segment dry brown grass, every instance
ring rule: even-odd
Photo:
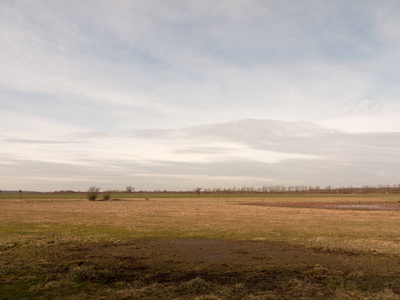
[[[241,240],[253,240],[282,241],[309,246],[390,253],[400,253],[400,211],[350,211],[306,208],[276,207],[267,207],[248,205],[249,199],[215,199],[193,198],[191,199],[127,199],[119,201],[91,202],[84,200],[36,200],[32,201],[0,200],[1,214],[1,224],[12,224],[20,222],[31,224],[32,230],[42,231],[46,232],[46,226],[58,225],[67,229],[59,232],[59,237],[66,239],[82,226],[86,226],[86,232],[93,234],[86,236],[93,240],[104,239],[171,238],[211,238]],[[313,198],[280,198],[251,199],[251,202],[296,201],[324,201],[329,202],[338,201],[335,197]],[[374,197],[364,198],[360,196],[356,201],[386,201],[390,198]],[[17,237],[5,235],[3,242]],[[348,202],[342,196],[339,201]]]
[[[82,199],[38,199],[32,200],[0,199],[0,299],[32,298],[99,299],[240,299],[400,299],[400,276],[398,264],[400,253],[400,211],[364,211],[262,206],[253,204],[302,201],[309,202],[398,202],[398,196],[380,197],[363,196],[335,197],[278,197],[263,198],[193,198],[181,199],[151,198],[104,201],[89,201]]]

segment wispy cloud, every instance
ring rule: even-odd
[[[394,63],[397,44],[395,11],[399,9],[395,4],[367,2],[361,5],[355,2],[344,5],[328,1],[293,3],[251,1],[189,2],[174,1],[166,3],[159,1],[136,2],[116,1],[112,5],[106,1],[87,1],[85,5],[61,1],[39,1],[34,4],[26,1],[7,1],[2,4],[2,55],[0,59],[2,65],[1,80],[4,94],[28,107],[32,96],[44,98],[43,109],[66,109],[68,114],[74,116],[84,129],[102,129],[101,120],[108,117],[99,112],[107,110],[113,129],[139,126],[155,128],[194,125],[199,122],[213,122],[243,118],[262,118],[322,121],[329,118],[331,126],[344,115],[352,119],[355,127],[346,122],[346,130],[358,130],[360,117],[371,115],[383,116],[397,104],[398,90]],[[88,111],[96,122],[90,125],[80,113],[82,109]],[[25,93],[18,97],[3,88]],[[398,123],[392,122],[391,127],[400,128]],[[369,104],[379,102],[379,108]]]
[[[81,178],[113,179],[121,175],[121,184],[134,178],[146,188],[159,184],[171,187],[190,185],[190,180],[174,180],[180,176],[199,176],[205,181],[214,176],[228,183],[231,177],[243,183],[252,180],[278,182],[306,181],[344,184],[336,178],[347,178],[349,184],[357,183],[361,175],[348,166],[365,171],[366,166],[379,170],[368,156],[383,157],[381,173],[363,172],[365,181],[392,181],[383,170],[393,170],[398,157],[393,153],[398,145],[394,140],[400,131],[399,74],[398,69],[400,38],[398,34],[400,6],[396,1],[300,1],[159,1],[91,0],[82,2],[40,0],[36,1],[7,1],[0,2],[0,126],[2,163],[0,173],[15,176],[34,166],[28,162],[42,163],[43,178],[48,178],[54,167],[71,185],[76,175],[66,166],[80,167]],[[111,173],[107,175],[93,175],[97,167],[104,165]],[[2,169],[8,164],[25,166],[20,169]],[[237,121],[242,119],[278,120],[289,122],[263,121]],[[294,168],[290,175],[285,169]],[[148,174],[145,181],[140,174]]]
[[[134,183],[140,189],[184,189],[199,186],[222,187],[250,185],[258,186],[274,184],[333,185],[393,184],[395,180],[393,174],[399,172],[398,163],[400,156],[395,150],[400,148],[400,133],[364,133],[352,134],[323,128],[310,123],[261,120],[244,120],[234,122],[172,130],[124,132],[116,133],[92,133],[73,135],[44,140],[2,138],[2,152],[4,159],[10,163],[1,167],[11,179],[19,176],[30,177],[37,187],[61,186],[66,189],[75,185],[84,190],[88,181],[106,184],[108,188],[123,188],[124,184]],[[55,179],[50,182],[45,179],[52,173]],[[20,183],[12,183],[14,189]],[[11,185],[10,179],[3,179]]]

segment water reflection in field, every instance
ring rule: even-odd
[[[334,209],[344,209],[363,210],[400,210],[400,206],[393,205],[375,204],[327,204],[325,205],[319,205],[318,209],[319,208]]]
[[[253,205],[269,206],[278,207],[285,207],[308,208],[325,209],[346,210],[400,210],[400,203],[333,203],[311,202],[294,202],[296,203],[289,202],[284,203],[250,203]]]

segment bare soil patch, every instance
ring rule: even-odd
[[[396,299],[400,292],[399,257],[371,252],[346,251],[339,249],[309,248],[284,242],[215,240],[211,239],[168,239],[164,240],[144,240],[121,244],[103,243],[72,243],[34,248],[7,249],[0,252],[3,260],[2,273],[3,291],[9,295],[33,297],[41,296],[51,297],[60,293],[81,295],[82,291],[92,294],[89,298],[96,298],[99,293],[110,298],[121,299],[128,298],[143,299],[155,298],[160,299],[182,298],[193,299],[200,295],[217,298],[227,298],[238,299],[256,295],[273,299],[291,299],[299,297],[305,299],[324,299],[334,296],[345,286],[358,295],[375,295],[390,294],[389,299]],[[19,294],[8,289],[11,283],[31,278],[33,274],[40,274],[40,280],[32,283]]]
[[[311,270],[318,266],[334,273],[348,274],[356,270],[378,281],[380,276],[394,275],[399,276],[399,262],[395,256],[372,252],[348,251],[341,249],[328,249],[320,247],[307,247],[300,245],[295,245],[284,242],[252,241],[237,241],[206,239],[168,239],[164,240],[146,240],[124,245],[108,245],[88,247],[85,251],[92,257],[105,255],[125,260],[131,258],[154,271],[181,272],[186,269],[191,273],[207,276],[210,272],[220,275],[224,275],[234,272],[246,277],[254,275],[269,274],[273,276],[266,279],[278,279],[279,275],[284,276],[303,275],[307,270]]]

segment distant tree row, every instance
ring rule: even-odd
[[[164,190],[142,191],[143,190],[136,191],[134,187],[128,186],[123,190],[106,190],[110,193],[134,193],[138,194],[145,193],[163,194],[172,193],[185,193],[206,194],[400,194],[400,184],[396,184],[392,185],[365,185],[361,187],[356,187],[350,186],[344,187],[340,187],[324,186],[326,187],[301,185],[287,186],[280,185],[257,187],[248,187],[248,186],[237,188],[238,187],[224,188],[199,188],[199,187],[189,191],[172,191]],[[61,190],[60,191],[56,191],[53,193],[79,193],[71,190]]]
[[[355,187],[351,186],[345,187],[340,187],[336,188],[329,186],[324,187],[316,186],[297,185],[295,186],[264,186],[260,188],[248,187],[234,188],[214,188],[212,189],[208,188],[203,189],[203,193],[242,194],[254,193],[271,194],[377,194],[375,193],[384,194],[400,194],[400,184],[393,185],[375,185],[377,186],[368,185],[360,187]]]
[[[133,193],[135,190],[135,188],[131,186],[127,186],[124,190],[107,190],[107,191],[115,193]],[[54,193],[61,194],[82,193],[80,191],[66,190],[56,190],[58,191],[54,191]],[[90,188],[92,188],[91,186]]]

